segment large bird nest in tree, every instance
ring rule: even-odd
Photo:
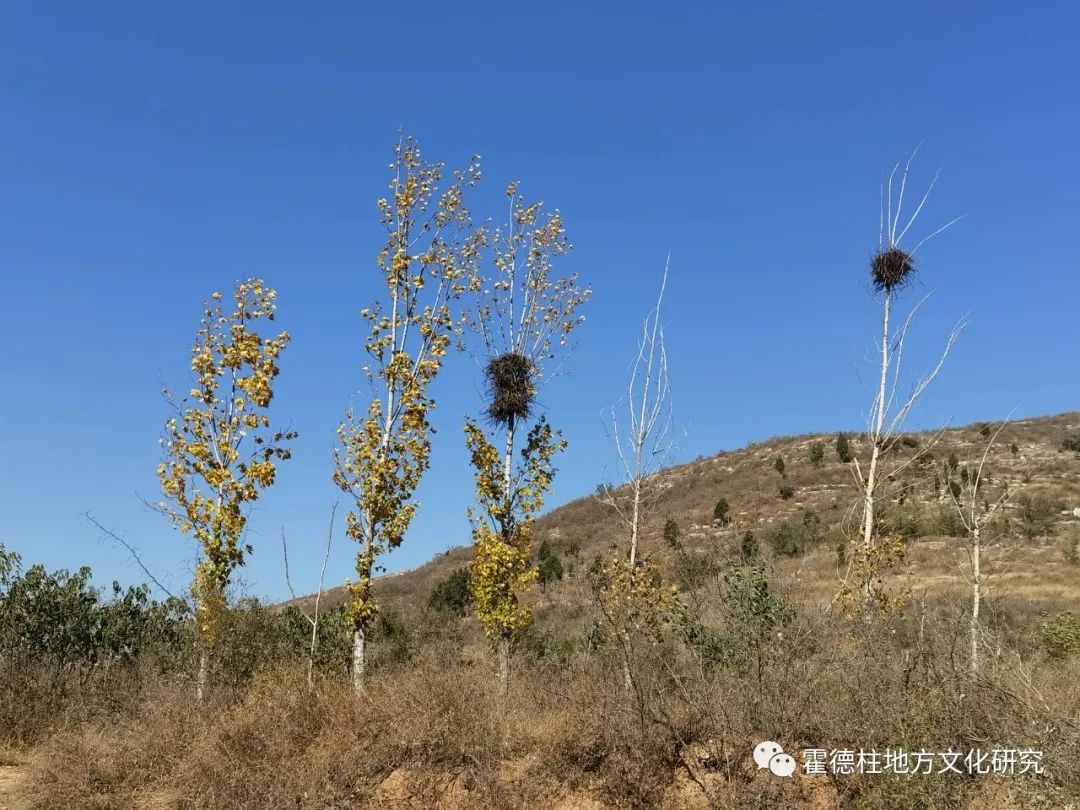
[[[915,270],[913,258],[910,254],[898,248],[894,247],[877,253],[870,262],[871,275],[875,290],[890,292],[907,284]]]
[[[485,369],[485,374],[490,402],[485,414],[495,423],[506,425],[528,418],[536,392],[534,381],[535,365],[531,359],[521,354],[510,352],[491,359]]]

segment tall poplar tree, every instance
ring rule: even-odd
[[[387,239],[376,260],[385,294],[360,314],[370,327],[364,346],[370,362],[363,368],[372,395],[367,407],[358,412],[350,408],[338,430],[338,442],[334,452],[334,482],[351,497],[354,506],[346,515],[346,535],[360,545],[356,558],[356,581],[347,585],[352,642],[352,680],[357,690],[364,688],[367,634],[379,608],[372,584],[378,557],[401,544],[417,509],[412,497],[429,463],[432,429],[427,418],[434,404],[429,387],[441,369],[454,335],[455,316],[452,307],[474,278],[483,232],[472,227],[469,210],[464,206],[464,189],[477,183],[481,172],[475,156],[464,170],[454,171],[443,188],[444,165],[426,161],[415,138],[403,137],[395,147],[389,197],[377,201]]]
[[[166,423],[162,441],[164,457],[156,469],[165,499],[157,506],[183,533],[192,535],[199,542],[200,554],[192,586],[199,638],[198,698],[203,699],[208,679],[210,657],[220,633],[226,605],[226,590],[233,572],[254,549],[242,539],[247,520],[246,507],[275,481],[276,462],[290,458],[289,442],[297,436],[296,432],[271,429],[268,412],[280,355],[291,339],[287,332],[264,336],[258,328],[275,317],[275,291],[255,277],[236,285],[231,309],[226,310],[217,291],[206,304],[192,351],[193,388],[177,402],[165,388],[163,392],[176,412]]]

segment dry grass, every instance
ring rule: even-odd
[[[538,627],[521,645],[508,702],[501,707],[488,652],[474,622],[419,612],[434,584],[470,559],[467,549],[454,549],[414,572],[379,579],[380,601],[401,615],[409,653],[376,666],[366,694],[355,696],[343,672],[326,671],[309,694],[300,665],[268,667],[199,708],[179,676],[126,676],[55,690],[28,671],[0,690],[0,727],[20,746],[44,738],[21,769],[27,807],[195,809],[444,807],[497,809],[514,807],[811,808],[1057,808],[1080,802],[1080,661],[1048,658],[1036,633],[1043,615],[1080,607],[1076,571],[1062,551],[1071,516],[1054,514],[1055,537],[1009,535],[987,544],[984,663],[978,679],[967,676],[965,548],[961,539],[928,532],[909,544],[905,565],[892,575],[893,591],[909,590],[903,614],[867,627],[847,624],[828,610],[841,581],[833,539],[855,495],[849,471],[831,452],[820,470],[809,462],[810,436],[772,440],[666,471],[658,478],[666,493],[645,532],[644,552],[670,572],[676,554],[661,539],[662,524],[671,515],[681,524],[684,550],[723,567],[737,556],[741,533],[752,528],[762,541],[770,529],[813,508],[830,537],[798,557],[769,559],[771,589],[797,605],[797,620],[772,634],[743,661],[716,665],[668,632],[657,644],[636,640],[631,651],[635,689],[627,694],[618,647],[606,636],[585,573],[590,559],[617,539],[610,512],[592,497],[570,503],[539,521],[537,541],[547,540],[568,565],[567,578],[534,595]],[[754,743],[774,738],[792,752],[808,747],[990,748],[1001,745],[1044,749],[1048,776],[1041,778],[771,778],[749,762]],[[1080,504],[1076,454],[1059,451],[1060,435],[1078,430],[1080,415],[1010,424],[990,458],[994,477],[1071,508]],[[954,452],[964,463],[985,445],[977,427],[947,431],[933,451],[939,463]],[[716,573],[691,602],[704,618],[722,614]],[[787,479],[798,491],[790,502],[777,497],[776,455],[785,457]],[[712,509],[719,496],[731,503],[732,525],[713,526]],[[942,505],[924,500],[920,504],[931,527]]]
[[[617,657],[606,647],[573,655],[564,664],[521,663],[506,708],[499,708],[493,674],[484,660],[469,663],[450,646],[434,645],[413,665],[374,677],[365,695],[356,697],[344,676],[325,678],[308,694],[299,668],[261,672],[238,699],[197,709],[187,688],[164,686],[150,690],[122,721],[86,724],[58,732],[30,760],[31,806],[46,808],[196,808],[537,807],[977,807],[992,799],[1001,807],[1056,806],[1080,799],[1080,682],[1076,663],[1029,658],[1019,667],[1010,653],[988,661],[985,676],[974,682],[964,676],[963,635],[945,608],[925,618],[912,615],[865,632],[812,612],[790,627],[747,668],[709,670],[683,647],[643,645],[635,653],[635,678],[641,692],[626,694]],[[1049,778],[911,779],[894,784],[888,779],[799,777],[788,782],[761,777],[748,760],[754,743],[775,738],[791,752],[806,747],[989,747],[996,744],[1045,749]]]

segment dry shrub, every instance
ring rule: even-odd
[[[63,729],[68,729],[92,719],[96,720],[129,714],[133,703],[138,701],[146,683],[154,683],[158,677],[152,666],[118,666],[108,670],[90,666],[60,667],[44,662],[25,663],[0,668],[0,743],[17,747],[32,745]]]
[[[131,808],[137,795],[161,783],[186,754],[197,726],[198,711],[191,690],[173,685],[164,685],[150,690],[145,699],[137,702],[130,716],[123,720],[71,727],[58,732],[35,752],[29,763],[33,806],[45,808]]]
[[[804,616],[778,630],[736,664],[710,665],[689,648],[668,642],[634,646],[634,689],[626,693],[618,648],[609,643],[575,653],[566,663],[520,662],[506,707],[499,708],[495,678],[486,659],[451,653],[435,641],[407,666],[375,674],[363,696],[354,695],[346,676],[322,679],[309,694],[300,668],[267,670],[256,676],[240,699],[196,709],[189,690],[165,686],[149,694],[125,721],[60,732],[38,752],[33,764],[39,807],[132,807],[151,798],[161,807],[235,809],[247,808],[484,807],[556,806],[560,801],[616,807],[710,806],[714,807],[829,806],[871,808],[990,806],[1007,798],[1017,806],[1061,806],[1078,799],[1074,785],[1080,785],[1080,687],[1073,662],[988,655],[982,678],[968,678],[963,615],[931,609],[856,627],[825,616]],[[747,764],[754,743],[774,738],[791,752],[807,747],[954,750],[1000,745],[1044,749],[1049,777],[1000,779],[845,777],[822,781],[765,779]]]
[[[472,673],[416,671],[410,670],[385,678],[373,678],[365,694],[357,698],[346,678],[322,680],[309,695],[300,670],[272,670],[257,676],[240,702],[219,712],[207,712],[194,734],[194,741],[175,758],[162,782],[167,793],[178,796],[181,808],[358,807],[374,800],[383,782],[392,776],[399,783],[407,773],[406,784],[397,787],[423,797],[425,791],[446,789],[446,775],[463,776],[471,791],[490,781],[502,756],[502,734],[494,707],[494,687]]]

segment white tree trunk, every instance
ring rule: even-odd
[[[970,658],[971,675],[977,675],[979,663],[978,648],[979,616],[981,604],[981,562],[980,558],[981,550],[980,528],[976,522],[972,532],[972,610],[970,628]]]
[[[873,421],[871,432],[871,456],[865,483],[861,557],[864,568],[862,585],[864,602],[869,609],[873,594],[873,574],[871,567],[875,510],[875,496],[877,468],[880,456],[882,435],[888,403],[886,397],[889,363],[889,324],[892,294],[886,291],[883,308],[881,355],[879,388],[872,417]]]
[[[208,680],[209,660],[209,654],[205,647],[200,650],[196,686],[196,695],[197,701],[201,704],[204,700],[206,688]]]
[[[364,627],[356,626],[353,631],[352,676],[352,681],[354,689],[357,693],[363,692],[366,667],[365,650],[365,645],[366,641]]]
[[[503,490],[505,499],[509,502],[511,495],[514,442],[515,438],[515,418],[511,416],[507,425],[503,464]]]
[[[630,548],[629,555],[629,564],[631,571],[631,575],[636,564],[639,533],[642,482],[642,478],[640,472],[632,483],[633,499],[632,510]]]

